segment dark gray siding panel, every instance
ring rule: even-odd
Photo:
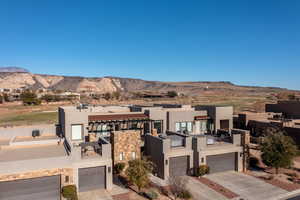
[[[79,191],[81,192],[99,189],[104,189],[106,186],[105,182],[106,178],[106,167],[104,166],[100,166],[102,167],[83,168],[79,169]]]
[[[226,153],[228,154],[224,154],[208,156],[206,158],[207,165],[208,165],[210,169],[210,173],[215,173],[227,171],[232,171],[236,170],[236,154],[238,153]]]
[[[162,140],[156,137],[150,135],[146,135],[145,140],[145,151],[146,155],[150,157],[151,161],[153,162],[155,166],[154,170],[154,174],[160,178],[164,179],[164,166],[165,164],[163,152],[162,146],[163,148],[163,144]]]
[[[60,176],[50,176],[48,177],[43,177],[30,179],[26,179],[13,181],[4,182],[0,182],[0,200],[59,200],[60,198]]]
[[[189,166],[189,156],[182,156],[178,157],[174,157],[170,158],[169,168],[169,172],[170,176],[183,176],[188,174]]]

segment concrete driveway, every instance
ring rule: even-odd
[[[80,192],[79,195],[79,200],[113,200],[113,199],[109,193],[105,190],[103,189],[104,190],[100,189],[102,190],[97,190],[85,192]]]
[[[212,174],[205,176],[205,178],[207,178],[214,182],[219,184],[237,194],[242,198],[246,200],[272,200],[277,199],[278,196],[283,195],[287,193],[288,192],[284,190],[274,186],[256,178],[242,173],[235,172],[231,171],[233,172],[228,172]]]
[[[196,180],[192,177],[186,177],[184,178],[188,179],[187,185],[186,185],[189,190],[192,194],[194,200],[227,200],[227,198],[226,198],[217,192],[211,189],[207,186],[203,184]]]

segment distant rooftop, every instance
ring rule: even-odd
[[[121,106],[123,105],[118,106],[114,106],[108,105],[110,106],[94,105],[81,105],[83,106],[77,105],[79,106],[63,106],[59,108],[66,110],[64,111],[75,112],[90,112],[109,113],[126,112],[130,112],[130,110],[128,106]]]

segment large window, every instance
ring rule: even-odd
[[[175,131],[178,132],[185,133],[183,132],[191,133],[193,129],[192,124],[192,122],[176,122],[175,125]]]
[[[229,120],[220,120],[220,129],[227,130],[229,130]]]
[[[153,123],[153,128],[157,130],[157,133],[162,133],[163,131],[163,126],[162,122],[164,121],[161,120],[155,120]]]
[[[83,136],[83,125],[81,124],[77,124],[75,125],[71,125],[71,130],[72,140],[82,140]]]
[[[201,120],[200,123],[200,132],[202,133],[206,133],[207,131],[207,121],[205,120]]]

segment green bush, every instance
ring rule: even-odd
[[[148,191],[150,192],[145,192],[144,195],[145,197],[151,200],[157,199],[158,198],[158,194],[154,191]]]
[[[200,165],[198,169],[197,169],[195,174],[197,177],[202,176],[203,176],[209,173],[209,166],[205,165]]]
[[[114,173],[117,174],[121,174],[125,167],[125,163],[117,163],[116,165],[115,163],[114,169]]]
[[[64,186],[62,189],[62,196],[67,199],[70,200],[78,200],[77,191],[76,186],[74,185],[67,185],[69,186]]]
[[[192,197],[191,193],[187,190],[183,190],[181,193],[180,192],[178,197],[182,199],[191,199]]]

